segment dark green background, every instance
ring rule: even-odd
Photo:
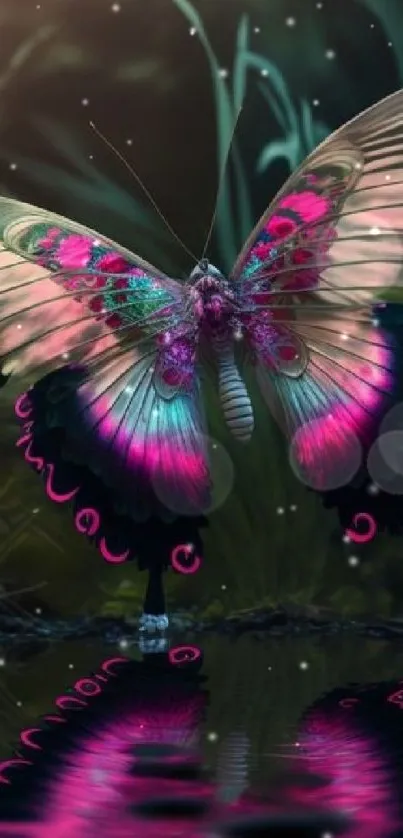
[[[210,257],[227,270],[244,236],[294,166],[328,132],[403,83],[403,5],[397,0],[328,0],[319,8],[312,0],[195,0],[194,5],[166,0],[121,0],[121,10],[113,13],[109,0],[46,0],[37,9],[31,0],[0,0],[0,186],[3,192],[67,215],[112,236],[178,277],[191,268],[190,260],[170,238],[134,181],[88,127],[90,118],[126,156],[188,247],[199,255],[209,225],[217,189],[219,161],[231,130],[233,87],[239,93],[245,86],[245,103],[237,129],[232,162],[231,188],[223,191]],[[225,504],[213,515],[206,541],[206,563],[196,578],[169,576],[169,608],[195,605],[212,615],[268,603],[316,604],[341,612],[401,615],[403,591],[402,539],[380,536],[361,549],[345,544],[336,513],[323,510],[320,500],[297,481],[288,464],[287,450],[252,383],[258,426],[248,451],[236,447],[223,427],[215,395],[209,394],[210,431],[226,448],[235,466],[235,487]],[[6,591],[45,584],[22,604],[29,610],[36,604],[62,614],[91,613],[134,613],[140,608],[144,582],[132,567],[109,568],[74,530],[68,510],[57,509],[44,498],[40,483],[14,452],[15,431],[11,412],[12,397],[28,383],[11,381],[0,397],[0,538],[1,581]],[[348,564],[351,553],[361,558],[357,568]],[[217,77],[217,68],[228,69],[228,78]],[[193,38],[188,30],[196,22],[199,31]],[[249,66],[245,62],[245,45],[249,44]],[[295,17],[296,26],[285,25],[288,17]]]

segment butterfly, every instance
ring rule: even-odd
[[[358,444],[367,444],[396,393],[398,349],[389,330],[381,327],[374,316],[384,289],[399,285],[403,253],[403,91],[398,91],[361,114],[328,137],[289,178],[251,233],[228,277],[203,257],[182,283],[103,235],[61,216],[9,198],[0,198],[0,344],[3,373],[23,371],[40,381],[17,403],[17,413],[24,422],[26,455],[40,471],[51,467],[29,449],[35,413],[35,392],[43,393],[43,428],[63,431],[63,457],[84,465],[112,491],[113,503],[135,522],[205,514],[210,509],[213,487],[207,420],[200,379],[209,352],[214,360],[223,415],[230,430],[240,444],[248,444],[254,429],[254,411],[244,378],[245,364],[251,367],[271,413],[285,433],[303,481],[321,491],[334,486],[340,473],[348,472]]]

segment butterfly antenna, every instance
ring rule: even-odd
[[[90,121],[90,126],[98,136],[123,164],[140,187],[150,203],[172,236],[181,247],[192,259],[195,263],[199,262],[197,256],[190,250],[187,247],[177,234],[159,208],[156,202],[147,188],[139,176],[122,154],[105,136],[98,128],[93,121]]]
[[[218,210],[220,198],[227,173],[227,169],[230,155],[237,126],[242,109],[242,104],[238,110],[233,126],[226,151],[221,168],[215,200],[214,209],[210,224],[208,230],[207,235],[200,260],[204,258],[212,236]]]

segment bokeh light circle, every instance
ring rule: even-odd
[[[403,445],[403,431],[391,431],[379,437],[373,444],[368,454],[367,465],[368,472],[374,483],[382,490],[391,495],[403,495],[403,451],[398,455],[392,468],[393,451],[396,450],[396,443],[398,443],[398,451]],[[396,433],[400,439],[396,441]]]
[[[200,460],[203,451],[205,454],[205,461],[210,474],[205,477],[206,487],[210,486],[210,490],[206,492],[206,497],[197,505],[191,497],[184,497],[185,493],[180,497],[173,492],[169,481],[165,480],[163,476],[155,475],[152,480],[153,489],[161,503],[171,512],[177,515],[191,516],[204,515],[208,514],[219,508],[225,503],[233,488],[235,477],[234,465],[228,452],[220,442],[209,436],[201,436],[197,448],[200,453]],[[178,471],[181,465],[178,460]]]

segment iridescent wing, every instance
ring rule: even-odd
[[[76,361],[86,371],[73,393],[70,388],[53,398],[52,423],[65,429],[75,456],[84,461],[110,485],[120,489],[127,483],[133,517],[145,517],[152,506],[151,496],[156,493],[161,502],[175,513],[197,514],[202,511],[209,493],[209,479],[205,446],[205,423],[195,359],[195,328],[188,311],[185,290],[181,285],[114,242],[83,226],[41,209],[12,200],[0,198],[0,236],[3,242],[0,258],[0,369],[37,377]]]
[[[232,273],[241,318],[256,367],[258,380],[265,396],[289,437],[295,440],[294,453],[301,471],[310,484],[324,489],[332,485],[334,468],[350,458],[354,438],[364,443],[372,434],[396,387],[396,350],[389,332],[376,326],[373,309],[386,287],[400,286],[403,254],[403,90],[373,106],[330,136],[289,179],[256,227],[242,251]]]

